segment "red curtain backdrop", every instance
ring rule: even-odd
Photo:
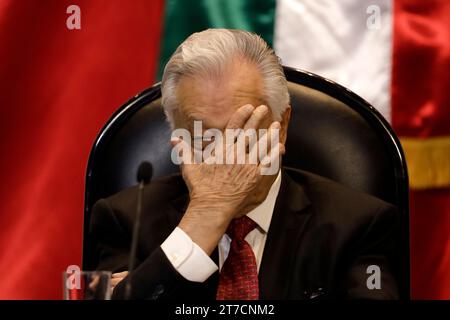
[[[62,295],[62,273],[69,264],[81,264],[84,175],[89,152],[97,133],[113,111],[135,94],[153,83],[158,59],[163,0],[114,0],[78,1],[2,0],[0,6],[0,166],[1,173],[0,194],[0,275],[0,299],[60,299]],[[81,30],[70,30],[66,27],[67,7],[74,4],[81,8]]]

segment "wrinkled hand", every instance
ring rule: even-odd
[[[267,164],[261,163],[260,159],[255,163],[251,164],[248,160],[250,148],[245,156],[246,160],[244,164],[210,164],[203,162],[199,164],[182,164],[182,171],[183,177],[189,189],[190,199],[196,204],[201,204],[209,206],[213,205],[228,209],[226,214],[233,216],[243,209],[248,201],[250,196],[254,194],[263,177],[261,174],[261,168]],[[237,110],[230,119],[226,127],[228,129],[253,129],[257,130],[264,118],[268,113],[268,108],[265,106],[260,106],[256,109],[250,105],[245,105]],[[281,128],[279,122],[273,122],[268,131],[268,136],[272,130]],[[234,162],[236,163],[237,155],[237,143],[235,140],[234,145],[230,146],[228,150],[234,149]],[[284,152],[284,146],[280,144],[278,146],[280,153]],[[273,154],[272,157],[279,157],[281,154]],[[247,148],[257,147],[257,143]]]
[[[190,204],[179,226],[206,252],[211,252],[226,229],[231,219],[239,215],[252,199],[259,185],[264,177],[261,173],[261,167],[267,165],[267,161],[260,161],[259,156],[257,163],[250,164],[247,160],[244,164],[209,164],[204,162],[197,164],[182,164],[182,175],[188,187],[190,196]],[[253,129],[257,130],[269,111],[266,106],[260,106],[256,108],[250,105],[245,105],[237,110],[230,119],[226,128],[231,129]],[[268,145],[267,154],[271,157],[280,157],[284,152],[284,146],[279,142],[274,146]],[[268,129],[268,137],[273,129],[280,129],[280,122],[273,122]],[[253,147],[257,147],[258,143],[248,146],[246,158]],[[232,148],[237,151],[237,142],[235,141]],[[182,141],[175,141],[174,145],[185,142]],[[272,148],[278,152],[271,152]],[[204,241],[205,236],[209,239]],[[234,155],[236,161],[236,151]]]

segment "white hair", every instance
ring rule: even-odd
[[[171,125],[174,126],[173,112],[177,107],[176,88],[182,76],[206,75],[216,79],[222,75],[226,67],[236,58],[242,58],[256,66],[263,78],[263,100],[271,108],[274,120],[280,121],[285,110],[289,103],[289,96],[286,79],[279,59],[265,41],[257,34],[241,30],[219,29],[210,29],[190,35],[178,48],[165,66],[161,87],[162,93],[162,105],[167,118]]]

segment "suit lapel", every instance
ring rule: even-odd
[[[301,186],[291,179],[283,169],[281,186],[274,210],[263,253],[259,274],[260,299],[282,299],[287,297],[289,286],[291,280],[291,267],[295,257],[294,255],[304,227],[309,219],[308,207],[310,203]]]

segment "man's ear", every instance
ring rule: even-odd
[[[282,119],[280,123],[281,124],[280,137],[280,142],[284,144],[285,144],[287,137],[287,132],[290,118],[291,112],[291,107],[292,106],[288,105],[285,110],[282,116]]]

